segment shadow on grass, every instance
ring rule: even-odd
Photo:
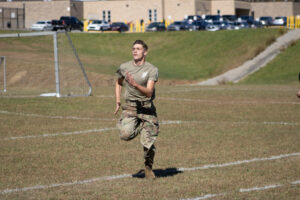
[[[164,169],[154,169],[153,171],[156,177],[159,178],[172,176],[176,175],[180,173],[183,173],[183,171],[181,171],[176,168],[168,168]],[[135,174],[132,174],[132,177],[135,178],[145,178],[145,173],[143,168],[142,170],[141,170]]]

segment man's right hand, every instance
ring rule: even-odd
[[[120,108],[121,104],[119,101],[117,104],[116,102],[116,108],[114,114],[116,115],[118,112]]]

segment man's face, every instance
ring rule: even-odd
[[[132,47],[132,51],[133,59],[136,61],[140,61],[144,59],[147,54],[147,50],[146,52],[145,50],[141,44],[136,44]]]

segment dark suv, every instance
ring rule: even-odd
[[[71,16],[63,16],[59,19],[61,20],[52,20],[52,29],[56,31],[56,30],[61,29],[65,29],[66,31],[77,30],[83,31],[83,23],[75,17]]]
[[[273,19],[272,18],[271,16],[263,16],[259,18],[259,20],[263,26],[271,26],[272,24]]]

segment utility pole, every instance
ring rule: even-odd
[[[165,20],[165,0],[162,0],[162,19]]]

